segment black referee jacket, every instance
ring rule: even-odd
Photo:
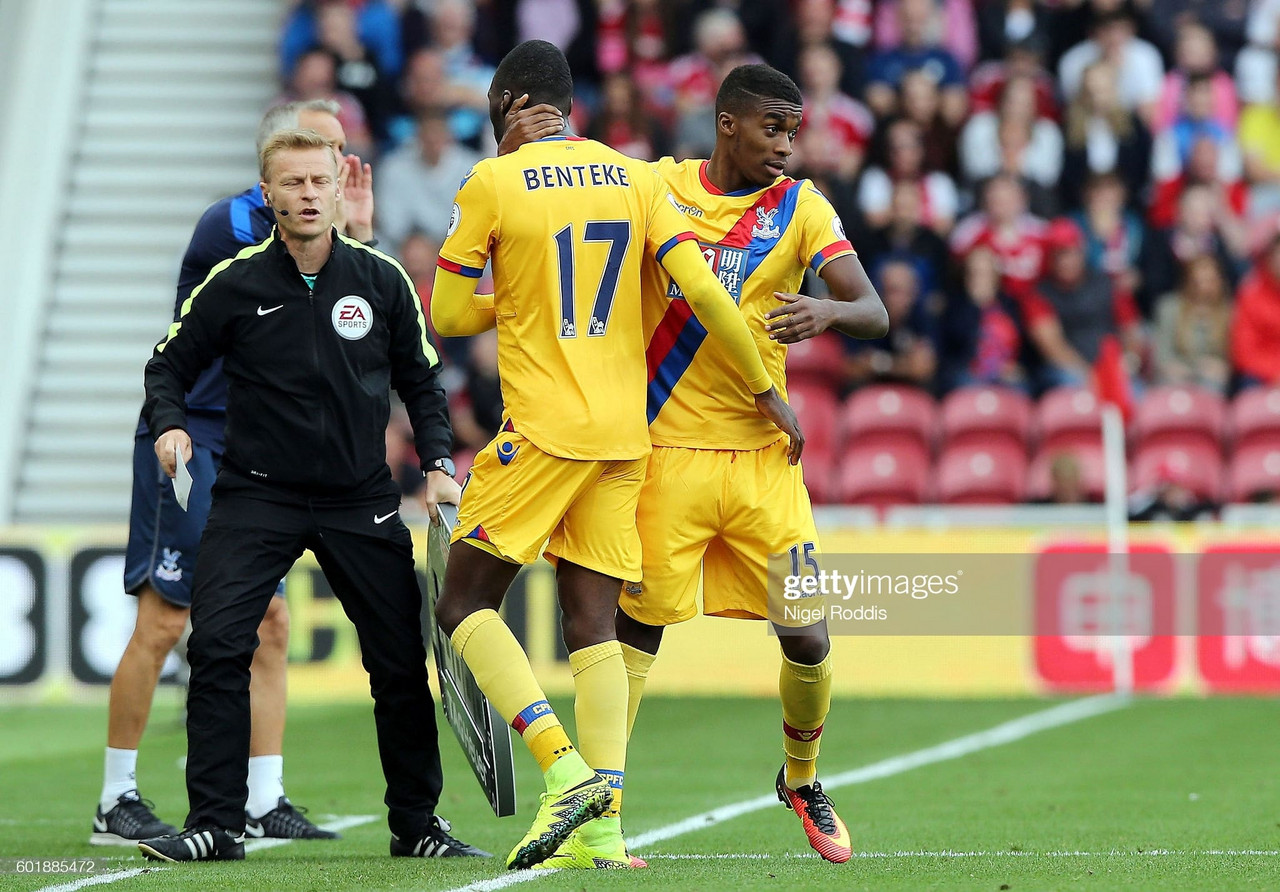
[[[186,425],[185,393],[213,360],[222,355],[228,385],[225,468],[259,481],[319,495],[355,491],[386,478],[385,433],[389,417],[389,389],[394,387],[407,408],[423,470],[434,470],[450,453],[452,438],[445,394],[438,380],[440,364],[413,284],[395,260],[334,232],[332,252],[310,291],[277,230],[270,237],[216,266],[185,303],[180,316],[146,365],[144,417],[153,437]]]

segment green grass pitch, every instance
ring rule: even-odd
[[[954,758],[904,770],[831,792],[855,839],[855,858],[841,867],[813,858],[795,818],[778,804],[685,832],[644,849],[649,871],[563,872],[510,886],[519,889],[807,890],[1280,889],[1280,704],[1253,699],[1140,699],[1117,709]],[[286,783],[291,797],[321,823],[338,816],[371,815],[377,818],[346,830],[341,842],[293,843],[250,853],[244,863],[179,865],[85,888],[135,892],[216,892],[220,890],[445,890],[507,877],[499,861],[390,859],[370,707],[362,705],[291,706],[286,744]],[[653,699],[645,701],[628,763],[625,822],[632,839],[703,812],[769,794],[780,760],[779,707],[768,699]],[[89,706],[0,706],[0,858],[113,857],[123,869],[148,866],[127,849],[91,847],[87,842],[100,779],[106,710]],[[827,777],[954,740],[1051,707],[1047,700],[844,700],[836,703],[824,735],[822,771]],[[447,788],[440,808],[459,836],[504,856],[526,825],[538,787],[535,766],[516,742],[522,812],[501,822],[493,817],[447,728],[442,726]],[[183,778],[177,764],[186,744],[171,698],[157,706],[138,766],[142,790],[166,819],[179,824],[186,810]],[[74,876],[0,874],[0,890],[36,890],[76,882]],[[572,717],[571,705],[560,701],[560,715]]]

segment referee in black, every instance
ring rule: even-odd
[[[429,691],[411,536],[398,514],[400,495],[384,459],[390,388],[394,386],[408,410],[426,479],[423,498],[433,519],[439,501],[457,502],[460,493],[449,457],[452,435],[435,352],[413,284],[395,260],[335,232],[338,162],[327,140],[309,129],[275,134],[260,150],[261,187],[278,225],[269,237],[217,266],[194,292],[146,366],[144,415],[165,473],[176,475],[176,453],[191,458],[184,395],[202,370],[221,355],[228,384],[226,446],[194,572],[189,663],[187,786],[191,809],[182,833],[141,841],[138,847],[153,860],[242,859],[250,732],[249,671],[260,623],[278,583],[306,548],[311,550],[358,633],[364,665],[370,676],[394,856],[489,855],[452,837],[449,824],[434,813],[443,786],[434,705]]]

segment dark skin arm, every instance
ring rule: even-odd
[[[497,150],[498,157],[507,154],[526,143],[561,133],[565,126],[565,121],[559,109],[549,104],[540,104],[531,108],[524,108],[528,101],[528,94],[524,94],[513,101],[505,116],[506,130]]]
[[[817,298],[778,292],[774,295],[784,303],[766,313],[766,328],[771,339],[790,344],[815,337],[828,329],[834,329],[854,338],[875,339],[886,335],[889,328],[888,314],[880,298],[857,257],[851,254],[830,261],[819,274],[831,292],[831,298]]]

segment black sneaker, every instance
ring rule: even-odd
[[[425,835],[415,839],[405,839],[392,835],[390,845],[390,854],[395,857],[492,857],[492,853],[485,851],[461,841],[450,835],[451,823],[437,815],[430,818]]]
[[[149,860],[169,862],[181,862],[203,860],[245,860],[244,835],[234,836],[228,831],[214,827],[204,826],[191,828],[172,835],[166,835],[140,841],[137,846]]]
[[[305,817],[306,809],[295,807],[286,797],[281,796],[275,809],[256,819],[246,815],[245,836],[255,838],[300,839],[325,839],[330,840],[342,838],[338,833],[320,828],[315,825]]]
[[[122,794],[114,807],[104,813],[100,804],[97,809],[89,842],[93,845],[120,845],[131,846],[144,839],[178,833],[177,828],[160,820],[153,812],[154,805],[151,801],[140,798],[137,789]]]

